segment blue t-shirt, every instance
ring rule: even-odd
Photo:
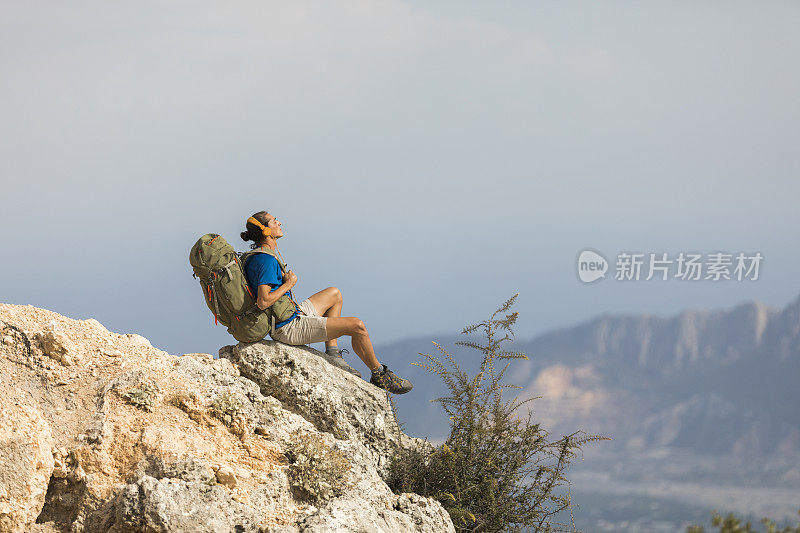
[[[270,292],[275,291],[279,286],[283,284],[283,275],[278,262],[276,258],[266,253],[258,253],[249,257],[245,265],[245,274],[249,285],[255,296],[258,294],[258,287],[261,285],[268,285],[271,287]],[[276,323],[276,329],[292,321],[297,315],[297,309],[289,319]],[[291,291],[287,291],[287,294],[292,298]]]

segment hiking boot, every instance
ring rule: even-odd
[[[323,356],[324,359],[331,364],[354,375],[359,378],[362,377],[360,373],[349,365],[343,358],[342,353],[345,352],[350,353],[347,349],[338,350],[340,349],[328,349]]]
[[[384,364],[380,370],[372,371],[372,375],[370,381],[371,384],[395,394],[403,394],[409,392],[414,386],[407,380],[399,377],[387,368],[389,367]]]

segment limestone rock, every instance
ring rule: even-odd
[[[219,484],[224,485],[230,488],[235,488],[237,484],[237,479],[235,474],[233,470],[227,465],[223,465],[216,470],[216,479]]]
[[[26,532],[36,519],[43,507],[50,477],[54,467],[54,462],[52,450],[53,442],[50,426],[35,408],[23,405],[13,405],[0,410],[0,532]]]
[[[107,346],[103,348],[102,347],[101,352],[102,354],[108,357],[119,357],[123,355],[121,351],[117,349],[112,346]]]
[[[397,496],[390,491],[370,462],[364,460],[370,453],[364,445],[354,440],[336,442],[335,445],[347,453],[352,459],[353,466],[351,473],[355,481],[343,495],[328,502],[304,517],[298,523],[300,531],[326,532],[357,532],[370,533],[419,532],[434,533],[447,532],[456,533],[448,514],[438,502],[432,499],[410,494]]]
[[[381,470],[385,469],[387,461],[396,446],[411,446],[415,441],[400,431],[389,403],[386,392],[357,377],[326,362],[316,350],[303,346],[292,346],[272,341],[262,341],[256,343],[222,347],[220,357],[228,358],[237,365],[242,375],[256,382],[264,393],[278,399],[287,407],[311,422],[318,430],[329,432],[340,439],[355,439],[364,444],[372,453],[375,466]]]
[[[222,487],[180,480],[158,480],[149,476],[145,476],[133,484],[127,485],[120,494],[116,503],[116,524],[110,531],[137,531],[173,533],[193,533],[199,531],[229,532],[238,531],[257,531],[258,518],[252,509],[234,500]]]
[[[131,335],[116,335],[93,321],[77,321],[34,307],[0,304],[0,318],[6,331],[19,331],[12,345],[0,345],[5,357],[0,357],[0,397],[9,398],[0,417],[0,532],[29,530],[66,531],[73,533],[113,533],[193,531],[296,533],[303,531],[362,531],[396,533],[415,531],[454,531],[442,505],[430,498],[395,496],[380,476],[394,447],[415,442],[398,430],[384,392],[330,365],[309,348],[262,343],[222,349],[227,358],[215,359],[207,354],[170,355]],[[335,471],[308,469],[302,486],[336,484],[336,491],[318,491],[314,501],[299,489],[297,457],[292,455],[299,434],[346,458]],[[50,358],[70,353],[84,360],[66,369]],[[101,352],[109,346],[125,355],[111,358]],[[40,342],[28,351],[25,341],[36,335]],[[15,399],[40,409],[12,406]]]
[[[130,340],[135,343],[143,346],[152,348],[150,341],[146,338],[140,335],[136,334],[126,334],[125,336]]]
[[[417,495],[404,494],[390,498],[390,504],[383,508],[378,506],[362,507],[356,499],[334,501],[319,512],[305,519],[300,525],[301,531],[340,533],[360,532],[364,533],[383,532],[413,532],[435,533],[456,532],[447,512],[437,502]]]
[[[87,325],[96,330],[103,333],[108,333],[108,330],[97,320],[93,318],[90,318],[85,320],[86,325]]]
[[[52,324],[39,337],[43,352],[50,357],[60,362],[66,366],[71,366],[74,362],[75,348],[69,338],[58,328]]]

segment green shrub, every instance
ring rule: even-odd
[[[341,494],[349,484],[349,472],[352,465],[344,452],[334,449],[327,445],[321,436],[310,433],[300,433],[290,445],[286,453],[290,463],[287,474],[290,484],[299,498],[317,502],[325,501]]]
[[[719,533],[756,533],[756,529],[753,529],[750,522],[742,523],[742,519],[731,513],[724,517],[717,512],[714,512],[711,521],[713,527],[718,528]],[[767,518],[763,518],[761,522],[764,526],[765,533],[800,533],[800,522],[794,527],[788,526],[784,528],[779,528],[775,522]],[[705,529],[701,526],[694,525],[687,528],[687,533],[704,533]]]
[[[148,379],[144,379],[136,386],[121,395],[127,402],[136,407],[152,413],[158,399],[159,388],[156,383]]]
[[[443,445],[397,450],[390,466],[388,483],[395,492],[412,492],[436,498],[449,513],[458,531],[492,532],[507,531],[556,531],[575,530],[571,525],[554,523],[554,514],[570,508],[570,493],[561,489],[568,484],[565,474],[569,462],[585,443],[606,438],[578,432],[550,441],[547,431],[531,421],[530,413],[521,418],[518,413],[524,405],[533,400],[503,399],[503,392],[516,386],[504,384],[503,379],[511,360],[528,358],[523,354],[502,349],[502,345],[513,337],[512,328],[519,314],[510,310],[516,299],[516,295],[501,306],[488,320],[465,328],[462,334],[483,333],[483,342],[464,341],[456,343],[482,353],[481,365],[474,377],[465,372],[447,350],[434,342],[441,355],[420,354],[425,360],[416,364],[441,377],[449,390],[450,396],[436,399],[450,418],[450,435]],[[505,361],[501,369],[495,365]]]
[[[236,418],[243,414],[243,405],[240,398],[234,393],[228,391],[224,391],[213,399],[210,406],[210,413],[228,426],[231,426]]]

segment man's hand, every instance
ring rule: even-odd
[[[298,279],[297,275],[292,271],[290,270],[285,273],[284,278],[284,284],[288,286],[290,289],[297,283]]]

